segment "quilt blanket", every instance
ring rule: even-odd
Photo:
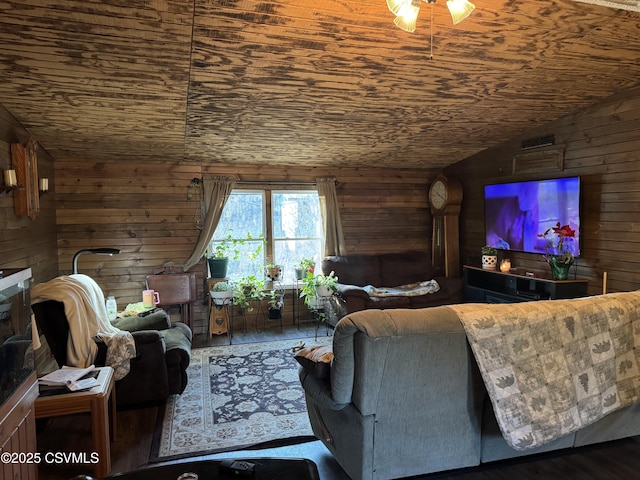
[[[426,281],[403,285],[395,287],[375,287],[371,285],[368,285],[362,288],[371,296],[383,297],[398,296],[422,296],[422,295],[435,293],[440,290],[440,286],[435,279]]]
[[[523,450],[541,445],[592,423],[615,410],[640,401],[640,292],[626,292],[569,300],[557,300],[494,305],[470,304],[451,306],[462,322],[490,397],[499,426],[507,443],[516,450]]]

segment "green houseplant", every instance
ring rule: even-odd
[[[267,293],[268,301],[268,315],[269,319],[274,320],[280,319],[282,316],[282,309],[284,305],[284,289],[280,288],[271,290]]]
[[[244,245],[244,240],[233,238],[231,232],[221,241],[216,243],[212,242],[210,243],[209,248],[205,254],[209,266],[210,278],[226,278],[229,259],[238,260],[240,253],[239,246]]]
[[[253,275],[249,276],[243,277],[234,283],[233,294],[234,300],[234,304],[243,310],[250,311],[254,310],[253,309],[252,301],[260,301],[265,297],[264,288],[264,280],[259,279]]]
[[[324,299],[331,297],[337,290],[338,279],[333,271],[328,275],[324,275],[320,274],[316,275],[310,272],[304,277],[300,291],[300,297],[304,299],[306,305],[311,309],[316,310],[322,307]]]
[[[488,270],[495,270],[497,266],[497,249],[488,245],[484,245],[481,250],[482,256],[482,268]]]
[[[315,260],[308,258],[303,258],[295,268],[296,280],[303,280],[309,271],[313,275],[315,268]]]
[[[268,263],[265,267],[265,275],[268,281],[275,282],[279,282],[282,278],[282,271],[283,269],[281,265],[271,264],[273,263]]]
[[[233,287],[227,282],[217,282],[210,291],[210,295],[213,301],[217,305],[223,305],[228,302],[233,298]]]

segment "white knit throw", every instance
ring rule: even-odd
[[[107,345],[107,356],[106,363],[114,368],[114,376],[116,380],[124,377],[129,371],[130,365],[129,360],[135,356],[135,345],[132,335],[113,326],[108,319],[104,295],[101,289],[91,277],[81,274],[75,274],[67,276],[62,276],[41,284],[35,285],[32,290],[32,304],[38,303],[49,300],[55,300],[63,303],[70,330],[67,348],[67,363],[71,366],[86,368],[92,364],[98,351],[95,339],[101,338]]]

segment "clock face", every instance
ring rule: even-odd
[[[435,209],[441,209],[445,205],[447,198],[447,192],[445,184],[440,180],[436,180],[432,185],[430,191],[430,200],[431,206]]]

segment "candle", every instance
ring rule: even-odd
[[[49,188],[48,179],[49,178],[44,177],[42,178],[40,178],[39,184],[39,190],[42,192],[47,192]]]
[[[16,171],[11,169],[4,171],[4,180],[5,186],[11,187],[16,186],[17,186],[17,182]]]
[[[500,264],[500,271],[503,272],[509,272],[511,268],[511,264],[510,259],[503,259]]]
[[[603,274],[603,292],[601,293],[606,294],[607,292],[607,273],[606,270]]]

